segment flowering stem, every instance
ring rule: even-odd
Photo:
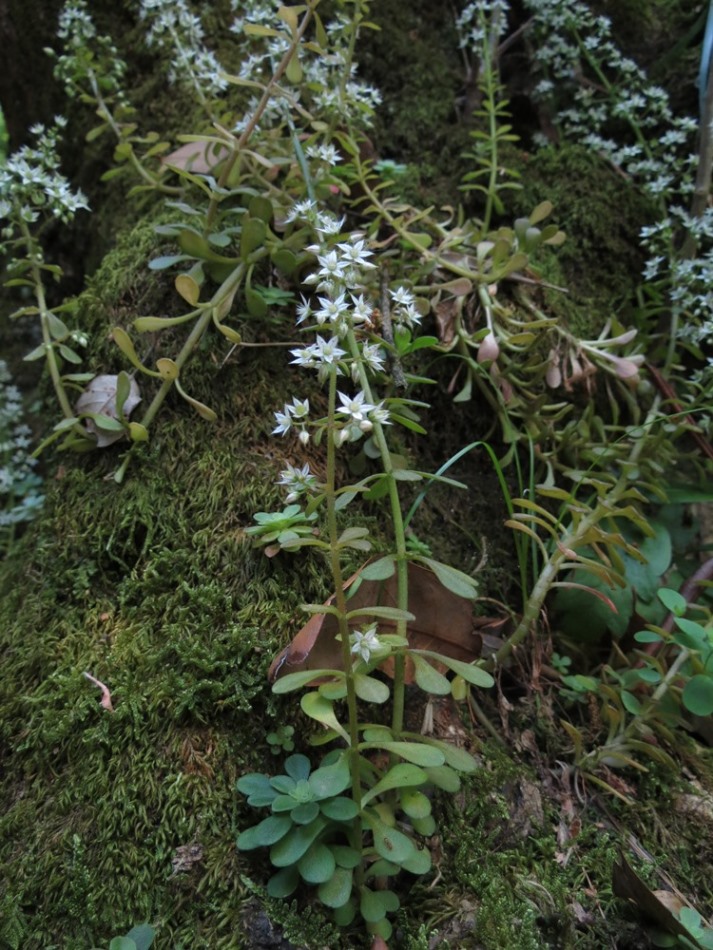
[[[397,586],[397,609],[404,611],[408,611],[408,566],[404,520],[391,456],[382,425],[376,420],[373,424],[373,437],[380,452],[384,472],[388,480],[388,490],[391,507],[396,556]],[[394,674],[392,728],[395,737],[403,730],[405,687],[405,660],[403,654],[397,654],[394,658]],[[359,383],[368,403],[374,402],[367,374],[360,356],[360,350],[354,332],[350,329],[347,335],[347,345],[358,369]],[[400,618],[397,622],[397,635],[406,638],[406,621]]]
[[[253,133],[272,96],[279,81],[285,72],[303,37],[312,15],[313,10],[318,6],[320,0],[309,0],[303,19],[293,36],[291,43],[279,63],[273,75],[265,88],[261,98],[243,132],[234,144],[231,152],[226,160],[218,182],[219,188],[224,190],[227,185],[234,167],[240,155]],[[210,231],[216,215],[220,198],[215,194],[211,199],[206,218],[205,230]]]
[[[31,235],[27,223],[18,216],[20,227],[27,249],[28,259],[31,263],[31,269],[35,296],[40,314],[41,328],[46,360],[56,395],[65,418],[70,419],[75,418],[75,413],[72,408],[62,381],[49,324],[50,320],[50,312],[47,306],[41,272],[39,264],[42,260],[41,252]],[[86,432],[77,424],[77,429],[86,437]]]
[[[340,560],[336,506],[336,450],[335,439],[339,433],[336,417],[337,372],[335,365],[330,371],[329,382],[327,437],[327,479],[325,487],[330,564],[334,585],[346,686],[350,744],[347,752],[350,770],[353,801],[359,805],[362,798],[359,757],[359,728],[357,704],[347,613],[348,609]],[[352,846],[361,853],[361,824],[357,817],[351,828]],[[358,886],[362,883],[363,870],[360,863],[356,869]]]

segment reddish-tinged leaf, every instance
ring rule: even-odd
[[[613,613],[618,614],[618,609],[612,600],[608,597],[600,590],[586,585],[573,582],[556,582],[551,585],[553,587],[579,589],[591,594],[599,599],[609,607]]]
[[[407,632],[410,647],[414,649],[430,650],[467,663],[479,658],[481,653],[481,638],[474,630],[471,601],[452,593],[442,586],[433,572],[411,562],[408,567],[409,589],[409,610],[416,618],[408,623]],[[291,643],[274,659],[269,672],[270,681],[299,670],[342,668],[342,650],[340,642],[335,639],[338,632],[338,618],[330,614],[314,614],[296,635]],[[362,580],[356,592],[348,601],[348,610],[353,611],[363,607],[378,606],[396,607],[397,577],[393,576],[383,581]],[[353,619],[353,626],[362,627],[371,622],[366,612]],[[387,632],[396,626],[392,621],[380,619],[379,628]],[[345,589],[349,589],[360,576],[359,570],[345,583]],[[407,682],[413,682],[413,671],[407,671]],[[326,603],[333,604],[333,597]],[[387,663],[385,670],[390,673]]]

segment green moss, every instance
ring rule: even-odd
[[[645,255],[637,244],[640,228],[656,218],[655,209],[632,185],[619,177],[612,168],[589,149],[574,145],[564,145],[559,148],[547,148],[530,155],[522,174],[523,190],[514,194],[514,216],[527,216],[540,201],[549,200],[555,206],[551,219],[567,234],[567,241],[555,252],[544,248],[535,261],[546,281],[565,288],[566,294],[550,291],[546,292],[547,308],[563,316],[572,329],[586,337],[598,331],[608,317],[615,313],[622,319],[634,305],[634,292],[645,262]]]
[[[374,140],[380,156],[410,164],[417,179],[399,183],[405,199],[421,206],[458,202],[457,186],[462,173],[460,155],[469,143],[466,125],[458,122],[457,101],[464,83],[462,64],[455,54],[458,47],[454,21],[439,5],[423,0],[406,4],[393,0],[382,0],[374,6],[373,19],[381,26],[378,32],[365,32],[359,53],[360,73],[378,88],[383,97],[374,129]]]
[[[263,449],[265,409],[275,401],[275,381],[285,353],[266,353],[251,360],[249,388],[238,366],[207,374],[222,421],[212,428],[181,403],[171,403],[122,487],[102,478],[116,466],[120,447],[79,460],[63,459],[41,520],[32,526],[3,570],[0,624],[4,674],[0,686],[0,743],[6,768],[0,791],[0,858],[24,946],[84,947],[104,941],[142,918],[159,922],[163,945],[234,946],[244,891],[239,875],[253,863],[236,855],[235,831],[249,820],[233,789],[239,772],[266,767],[265,731],[292,717],[291,705],[268,702],[267,665],[300,620],[299,603],[325,593],[324,572],[317,558],[267,560],[247,543],[242,532],[255,511],[275,504],[276,452]],[[204,856],[189,872],[171,873],[177,847],[199,842]],[[102,710],[99,691],[81,675],[87,670],[110,688],[116,712]],[[112,292],[121,295],[119,267]],[[120,246],[116,258],[130,251]]]

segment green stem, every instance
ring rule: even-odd
[[[242,281],[246,267],[245,263],[240,263],[218,289],[209,302],[202,308],[203,312],[183,344],[180,352],[174,361],[180,371],[199,342],[212,320],[214,308],[218,307],[226,298],[234,293]],[[141,419],[141,424],[147,428],[152,422],[173,385],[174,380],[164,380],[161,386]],[[118,484],[123,481],[131,456],[131,450],[129,450],[114,475],[114,479]]]
[[[219,189],[225,189],[242,150],[246,145],[253,133],[273,94],[275,88],[285,72],[303,37],[314,11],[321,0],[309,0],[306,12],[286,51],[267,85],[255,110],[245,129],[233,146],[231,153],[226,160],[218,182]],[[206,217],[205,231],[210,231],[216,215],[220,199],[219,195],[214,195],[211,199]]]
[[[482,228],[483,234],[487,235],[490,228],[496,192],[499,169],[498,164],[498,133],[496,117],[495,87],[490,42],[486,40],[484,44],[484,52],[482,68],[483,76],[482,87],[485,92],[489,126],[489,141],[490,153],[489,157],[490,171],[485,211]],[[485,19],[481,18],[482,25],[485,26]]]
[[[396,556],[397,586],[397,604],[398,610],[408,611],[408,561],[407,556],[405,526],[393,464],[383,426],[375,421],[372,434],[380,453],[383,469],[388,481],[388,491],[391,509]],[[405,659],[403,654],[396,654],[394,658],[394,672],[392,728],[395,738],[403,731],[405,692]],[[359,384],[365,396],[366,401],[370,403],[374,401],[367,373],[362,361],[359,346],[353,331],[349,330],[347,341],[351,355],[358,369]],[[398,619],[396,629],[397,635],[406,638],[407,634],[406,620]]]
[[[574,532],[566,534],[541,571],[528,600],[520,622],[514,631],[498,651],[483,665],[486,669],[491,670],[502,664],[511,654],[518,645],[524,641],[536,624],[548,593],[563,563],[572,558],[567,549],[576,551],[577,547],[595,525],[604,518],[609,517],[611,509],[616,507],[621,497],[631,484],[626,474],[622,474],[606,496],[606,510],[603,512],[599,504],[582,519]],[[661,397],[657,395],[654,400],[642,428],[650,427],[656,419]],[[634,445],[629,455],[629,463],[636,463],[644,447],[644,440],[640,439]]]
[[[330,372],[329,383],[327,436],[327,478],[325,488],[330,566],[334,585],[342,652],[342,660],[345,673],[345,683],[347,692],[348,724],[350,746],[347,752],[349,763],[352,787],[352,798],[359,805],[362,799],[359,745],[359,723],[347,615],[348,608],[339,553],[336,501],[336,450],[335,439],[339,431],[335,418],[336,410],[337,375],[335,366]],[[362,849],[360,820],[357,816],[351,830],[352,845],[360,854]],[[361,864],[356,867],[357,885],[363,884],[363,868]]]
[[[129,157],[132,165],[140,178],[152,187],[167,195],[182,195],[182,188],[169,186],[161,183],[158,177],[151,174],[141,163],[135,153],[130,141],[130,137],[125,136],[115,119],[106,101],[102,95],[94,72],[89,70],[88,75],[93,94],[97,104],[100,116],[106,121],[119,143],[126,142],[130,147]]]
[[[18,214],[20,227],[27,250],[28,259],[31,263],[31,270],[35,296],[40,314],[41,329],[46,361],[48,366],[54,390],[65,418],[70,419],[75,418],[75,413],[71,405],[62,381],[49,323],[50,311],[47,306],[40,265],[42,261],[42,256],[37,244],[33,239],[26,222],[20,219]],[[86,438],[86,432],[78,423],[76,429]]]

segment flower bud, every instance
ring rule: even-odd
[[[477,355],[477,362],[496,361],[500,353],[500,349],[494,333],[491,331],[483,339],[480,343]]]
[[[303,428],[299,433],[298,439],[303,446],[305,446],[309,443],[310,437],[308,430]]]

